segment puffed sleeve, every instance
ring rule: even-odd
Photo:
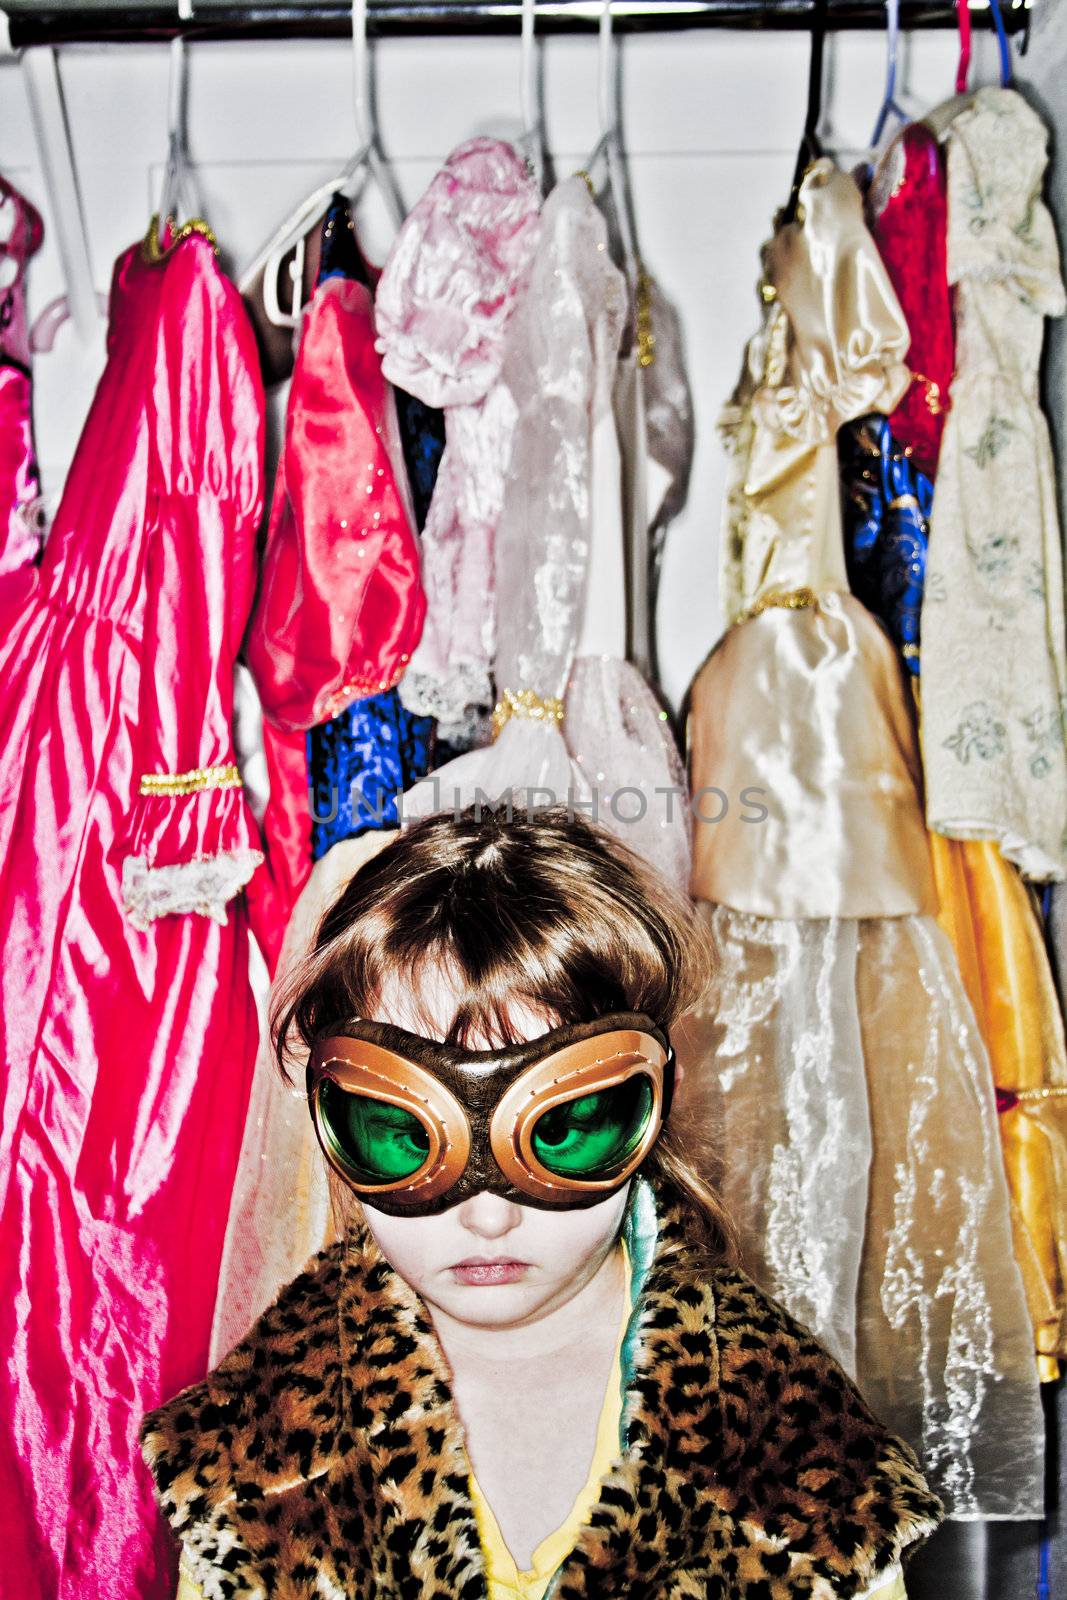
[[[148,431],[149,472],[140,689],[133,743],[132,800],[123,853],[123,899],[132,922],[143,929],[163,914],[196,912],[225,923],[227,901],[239,892],[261,861],[256,826],[241,786],[232,740],[234,665],[250,608],[255,580],[255,537],[262,510],[264,400],[253,337],[237,292],[218,269],[210,241],[197,235],[180,243],[158,270],[166,274],[160,297]]]
[[[765,250],[765,274],[790,322],[784,372],[756,395],[756,412],[772,436],[779,433],[806,448],[832,440],[842,423],[872,412],[889,413],[906,391],[912,378],[905,361],[911,335],[900,304],[864,218],[861,196],[852,179],[825,159],[814,163],[801,184],[797,221],[780,228]]]

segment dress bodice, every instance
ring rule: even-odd
[[[621,561],[622,539],[619,506],[618,453],[610,407],[610,387],[626,311],[624,282],[607,249],[607,228],[583,181],[574,177],[558,184],[543,206],[541,245],[533,262],[527,294],[513,320],[502,373],[519,416],[496,541],[496,584],[501,617],[508,620],[500,635],[496,656],[497,691],[531,689],[543,696],[562,697],[577,646],[586,600],[592,546],[599,545],[594,526],[599,520]],[[591,476],[595,457],[606,445],[614,460],[614,506],[596,502]],[[597,440],[599,428],[610,429],[610,438]]]
[[[480,137],[454,150],[400,229],[382,273],[376,295],[382,370],[388,379],[427,404],[445,409],[446,443],[422,533],[422,576],[427,598],[426,622],[399,692],[409,710],[438,717],[438,738],[465,748],[474,742],[493,699],[491,675],[497,609],[493,586],[493,550],[515,420],[514,402],[500,374],[509,323],[522,301],[539,231],[540,195],[517,152],[503,142]]]
[[[780,228],[764,249],[764,323],[747,350],[743,376],[720,423],[731,461],[724,520],[722,594],[727,620],[733,620],[774,591],[847,589],[839,505],[835,436],[842,423],[872,411],[890,411],[908,386],[909,375],[903,361],[910,335],[902,310],[863,218],[862,200],[853,182],[826,158],[813,163],[802,182],[796,220]]]
[[[952,123],[948,174],[949,200],[948,278],[956,286],[957,368],[971,378],[990,372],[1013,381],[1028,397],[1036,401],[1045,316],[1062,316],[1066,303],[1052,216],[1040,197],[1047,160],[1048,135],[1043,123],[1016,91],[986,87]],[[986,443],[993,451],[997,448],[994,428]]]
[[[925,476],[935,474],[954,367],[954,327],[947,271],[947,197],[944,164],[935,134],[923,123],[911,123],[893,143],[876,171],[869,198],[871,229],[912,333],[907,357],[913,380],[890,419],[893,438]]]
[[[928,823],[951,838],[996,839],[1003,853],[1034,880],[1061,879],[1067,872],[1067,758],[1064,717],[1067,695],[1062,555],[1051,444],[1039,403],[1038,378],[1045,317],[1064,314],[1065,297],[1052,218],[1041,196],[1049,136],[1033,109],[1013,90],[985,88],[947,126],[948,276],[956,291],[957,360],[939,466],[922,609],[924,766]]]

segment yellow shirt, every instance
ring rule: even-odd
[[[624,1247],[625,1277],[624,1311],[617,1339],[614,1359],[598,1424],[596,1440],[588,1477],[563,1525],[547,1537],[534,1549],[532,1568],[521,1572],[504,1541],[494,1514],[471,1471],[469,1485],[485,1559],[490,1600],[543,1600],[548,1584],[575,1545],[580,1528],[587,1522],[598,1500],[600,1485],[619,1455],[622,1408],[622,1348],[631,1310],[631,1270],[629,1256]],[[859,1600],[907,1600],[899,1566],[884,1574]],[[203,1600],[202,1594],[182,1565],[176,1600]]]
[[[623,1315],[599,1421],[590,1471],[565,1523],[541,1542],[534,1551],[532,1568],[520,1572],[503,1538],[495,1516],[483,1494],[472,1470],[469,1481],[487,1572],[490,1600],[541,1600],[551,1578],[574,1547],[580,1528],[587,1522],[599,1497],[599,1485],[620,1453],[620,1427],[622,1415],[622,1346],[631,1311],[631,1271],[629,1255],[624,1246],[625,1284]]]

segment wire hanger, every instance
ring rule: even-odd
[[[188,55],[184,37],[180,32],[171,40],[168,103],[168,150],[158,208],[161,232],[169,225],[175,230],[180,220],[179,210],[184,203],[187,216],[196,215],[198,208],[193,191],[186,135],[186,107],[188,80]],[[178,0],[178,17],[181,22],[191,21],[193,16],[192,0]]]
[[[827,0],[814,0],[811,30],[811,50],[809,66],[808,93],[805,121],[789,198],[780,219],[787,224],[796,218],[800,187],[808,167],[824,153],[817,131],[822,109],[822,92],[827,14]]]
[[[530,172],[539,192],[543,192],[544,178],[543,130],[538,91],[538,68],[536,52],[536,0],[522,0],[520,76],[520,99],[523,128],[519,143]]]
[[[602,158],[605,162],[613,211],[623,258],[623,267],[631,287],[636,286],[642,270],[636,239],[636,227],[632,194],[622,148],[619,90],[619,65],[614,36],[612,0],[603,0],[599,26],[598,73],[598,108],[600,136],[580,174],[594,189],[596,169]]]
[[[330,179],[316,188],[277,228],[241,274],[238,286],[243,294],[249,294],[262,276],[264,313],[276,327],[295,327],[302,301],[307,233],[322,215],[336,192],[352,199],[358,191],[363,173],[366,168],[387,204],[398,230],[404,219],[403,204],[391,172],[379,150],[371,117],[370,60],[367,36],[367,0],[352,0],[352,30],[353,108],[357,146],[355,155]],[[279,288],[282,266],[295,246],[295,253],[287,271],[293,287],[292,312],[286,312],[280,304]]]
[[[909,121],[909,117],[896,98],[896,87],[900,31],[900,0],[885,0],[886,8],[887,70],[884,94],[870,142],[872,150],[878,150],[889,118],[892,114],[903,125]]]
[[[74,162],[55,49],[44,47],[24,51],[22,62],[51,216],[67,291],[54,299],[38,315],[29,332],[30,349],[36,353],[51,352],[58,329],[70,319],[81,343],[88,343],[96,337],[102,315],[107,315],[107,297],[94,290],[88,236]]]

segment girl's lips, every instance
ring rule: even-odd
[[[486,1286],[518,1282],[528,1269],[529,1263],[508,1259],[491,1260],[471,1260],[456,1264],[450,1269],[457,1281],[473,1286]]]

